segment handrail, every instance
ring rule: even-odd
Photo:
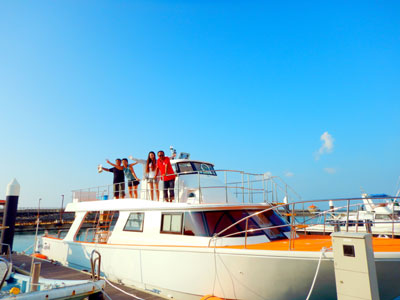
[[[100,275],[101,259],[101,255],[96,249],[92,250],[90,258],[91,270],[92,277],[93,281],[96,281],[100,279]],[[96,262],[97,264],[97,275],[96,272]],[[96,253],[97,257],[95,259],[94,256]]]
[[[319,203],[331,201],[339,202],[340,201],[345,201],[347,202],[346,206],[331,208],[315,215],[307,221],[309,221],[314,218],[331,213],[343,208],[347,207],[346,215],[346,230],[348,231],[350,222],[349,215],[350,207],[360,207],[366,203],[360,203],[350,204],[351,201],[356,201],[363,200],[366,198],[339,198],[335,199],[308,200],[285,204],[275,205],[248,215],[233,223],[211,237],[209,241],[208,246],[210,247],[212,241],[218,239],[239,235],[245,233],[244,245],[246,249],[247,245],[247,233],[282,227],[290,227],[289,242],[289,250],[292,250],[292,241],[296,238],[297,228],[301,225],[310,227],[316,224],[306,224],[306,221],[302,225],[300,222],[296,222],[295,211],[294,206],[307,203]],[[291,222],[283,225],[270,226],[266,227],[248,229],[248,220],[257,215],[262,214],[268,211],[273,210],[282,217],[279,211],[279,208],[287,208],[291,205]],[[382,221],[375,219],[374,221],[370,220],[361,220],[373,224],[392,224],[392,239],[395,236],[394,225],[400,223],[400,219],[395,221],[394,216],[394,202],[386,204],[392,204],[392,214],[385,214],[392,217],[391,221]],[[222,237],[223,233],[243,222],[246,222],[245,231],[235,232]],[[382,199],[385,200],[399,200],[400,197],[382,197],[380,198],[374,198],[374,200]],[[356,224],[358,225],[360,220],[358,218],[359,209],[357,212],[357,220]],[[324,217],[324,232],[325,234],[326,217]],[[381,234],[381,232],[376,232],[376,234]],[[379,208],[379,205],[375,206]],[[398,235],[400,235],[399,231]]]
[[[197,190],[196,197],[199,203],[206,201],[204,197],[209,197],[209,195],[203,195],[202,190],[209,189],[225,189],[225,199],[227,203],[234,198],[242,202],[279,202],[278,198],[291,202],[301,198],[297,193],[278,176],[265,176],[265,174],[249,173],[237,170],[193,170],[156,176],[160,178],[164,176],[172,175],[176,175],[175,191],[177,192],[177,197],[175,201],[182,202],[181,196],[188,197],[184,190]],[[112,198],[113,186],[119,183],[114,184],[93,187],[73,190],[73,198],[79,201],[99,200]],[[162,192],[162,188],[150,188],[147,185],[147,177],[142,179],[142,185],[139,190],[142,194],[142,198],[149,199],[153,192],[157,190]],[[204,176],[214,176],[220,180],[220,185],[207,185],[200,179]],[[191,185],[181,184],[181,180],[188,175],[194,175],[198,177],[197,184],[191,186],[195,183],[191,180]],[[240,174],[241,180],[234,180],[235,174]],[[225,178],[217,177],[224,171]],[[232,174],[233,177],[228,179],[228,174]],[[142,186],[146,183],[146,187]],[[187,201],[185,197],[183,201]]]

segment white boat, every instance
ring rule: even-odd
[[[400,207],[395,198],[385,194],[376,194],[372,195],[363,193],[362,196],[361,201],[353,204],[348,216],[346,212],[340,212],[341,207],[334,207],[330,205],[331,209],[315,214],[324,218],[325,222],[321,221],[319,225],[308,226],[305,230],[309,233],[321,233],[325,232],[330,233],[336,231],[342,231],[346,230],[350,232],[368,232],[376,236],[388,237],[389,236],[400,237]]]
[[[101,254],[103,275],[110,280],[167,297],[173,299],[199,299],[207,294],[226,299],[260,300],[265,299],[307,299],[316,271],[317,265],[321,259],[321,266],[310,299],[336,299],[336,292],[330,236],[300,236],[296,234],[297,227],[293,219],[290,225],[278,212],[279,206],[270,205],[270,201],[279,199],[278,190],[285,192],[285,196],[290,202],[289,187],[278,189],[277,179],[269,176],[234,172],[239,178],[232,181],[227,180],[227,173],[219,179],[211,163],[186,159],[171,161],[178,175],[175,186],[176,196],[174,203],[152,201],[142,182],[142,199],[96,200],[103,197],[105,190],[100,188],[75,191],[73,202],[67,205],[66,211],[75,213],[75,220],[65,236],[43,236],[36,248],[49,258],[69,266],[88,269],[90,265],[90,254],[94,249]],[[400,240],[374,238],[374,250],[381,300],[393,299],[400,294],[400,288],[397,281],[400,275]],[[181,170],[181,164],[186,167],[185,172]]]
[[[22,300],[26,299],[33,300],[41,300],[45,299],[52,300],[68,300],[91,299],[103,299],[102,292],[105,286],[105,280],[99,280],[94,281],[90,280],[62,280],[39,277],[37,283],[32,283],[32,277],[28,274],[22,274],[13,270],[12,263],[4,258],[0,258],[0,299],[9,300],[7,299]]]

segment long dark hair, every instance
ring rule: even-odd
[[[156,157],[155,152],[151,151],[150,151],[148,155],[148,156],[146,164],[146,173],[149,173],[150,169],[149,165],[150,165],[151,162],[152,164],[152,168],[151,166],[152,171],[154,171],[156,167]],[[154,156],[154,158],[152,159],[150,158],[150,154],[153,154]]]

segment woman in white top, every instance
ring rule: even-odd
[[[156,157],[155,153],[153,151],[149,152],[145,167],[146,176],[150,187],[150,191],[151,199],[154,200],[154,190],[155,190],[157,197],[157,201],[159,201],[159,185],[158,187],[159,178],[157,178],[157,174],[155,173],[156,169]]]

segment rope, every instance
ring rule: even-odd
[[[145,299],[135,296],[137,295],[131,294],[119,288],[113,284],[107,279],[104,276],[104,280],[111,286],[115,289],[129,296],[139,300],[143,300]]]
[[[34,244],[33,244],[21,252],[24,254],[31,248],[32,248],[36,245]]]
[[[113,300],[112,299],[103,289],[102,291],[103,295],[107,296],[105,297],[108,298],[109,300]]]
[[[320,262],[321,264],[323,254],[325,253],[327,249],[324,246],[321,250],[321,252],[317,267],[315,275],[309,292],[307,297],[306,300],[310,300],[309,299],[311,295],[317,278],[320,266]]]

